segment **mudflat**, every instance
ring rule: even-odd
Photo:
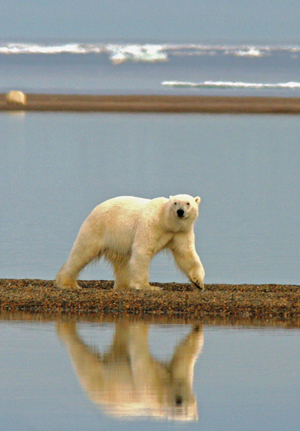
[[[246,114],[300,114],[300,98],[296,97],[238,97],[216,96],[186,96],[154,95],[75,95],[53,94],[27,94],[27,101],[26,105],[11,104],[6,101],[5,94],[0,94],[0,111],[49,111],[100,112],[135,112],[168,113],[209,113]]]

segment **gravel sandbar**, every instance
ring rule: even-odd
[[[0,313],[25,313],[49,315],[88,316],[93,317],[104,315],[116,318],[129,317],[141,317],[145,318],[163,317],[167,319],[184,319],[188,321],[211,319],[256,319],[273,320],[285,322],[289,321],[292,326],[300,327],[300,286],[292,285],[278,285],[272,284],[256,285],[244,284],[240,285],[218,284],[207,284],[205,291],[200,291],[189,284],[167,283],[152,283],[162,288],[161,292],[127,290],[119,292],[113,290],[113,281],[80,281],[81,290],[61,290],[54,287],[53,282],[48,280],[28,279],[1,279],[0,284]]]

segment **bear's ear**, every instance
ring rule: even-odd
[[[196,198],[195,196],[195,202],[199,205],[201,201],[201,199],[198,195]]]

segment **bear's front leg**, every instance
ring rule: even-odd
[[[173,254],[175,261],[177,265],[186,275],[195,286],[200,289],[204,291],[204,282],[205,272],[203,266],[197,253],[194,245],[193,236],[189,238],[185,238],[184,235],[176,235],[173,239],[170,245],[170,248]]]
[[[205,274],[204,269],[201,263],[201,261],[199,266],[198,264],[190,270],[188,276],[193,285],[194,285],[201,290],[203,290],[205,289],[204,284],[204,278]]]
[[[133,247],[132,255],[129,261],[129,270],[130,276],[129,287],[134,289],[141,290],[156,290],[160,291],[161,289],[155,286],[151,286],[149,283],[149,272],[150,262],[153,254],[146,251],[139,247]]]

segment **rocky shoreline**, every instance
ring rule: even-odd
[[[26,313],[42,316],[69,316],[97,318],[101,320],[99,316],[106,316],[110,319],[127,317],[132,318],[142,317],[149,320],[159,317],[166,321],[173,320],[183,320],[187,322],[210,320],[235,320],[243,321],[264,320],[280,322],[287,322],[290,327],[300,327],[300,286],[290,285],[252,285],[248,284],[236,285],[211,284],[207,285],[205,291],[200,291],[188,284],[168,283],[152,283],[162,288],[161,292],[151,291],[137,291],[127,290],[119,292],[113,291],[113,281],[79,281],[82,289],[77,291],[61,290],[54,287],[53,282],[48,280],[26,279],[1,279],[0,284],[0,315],[11,315],[17,313]]]

